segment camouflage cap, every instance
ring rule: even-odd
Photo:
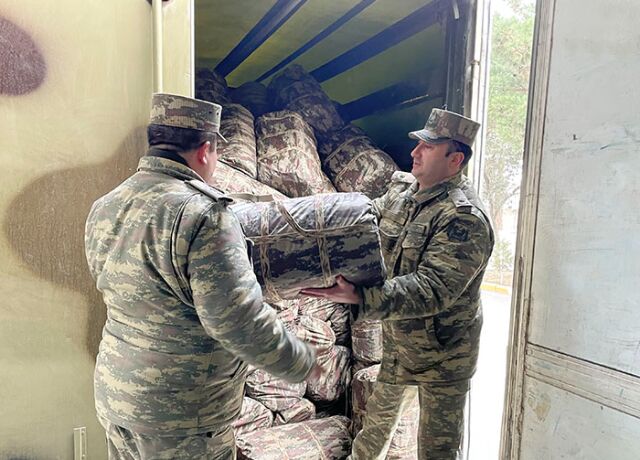
[[[444,143],[450,140],[455,140],[470,147],[473,143],[480,127],[480,123],[456,113],[440,109],[432,109],[431,113],[425,125],[424,129],[417,131],[410,132],[409,137],[415,139],[434,144]]]
[[[178,95],[163,93],[154,93],[152,97],[152,104],[150,118],[150,124],[155,124],[173,127],[193,129],[215,133],[225,142],[227,141],[220,133],[220,123],[222,107],[220,105],[197,99]]]

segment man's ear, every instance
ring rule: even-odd
[[[463,152],[458,151],[451,154],[450,153],[451,162],[452,166],[456,167],[461,170],[465,157]]]
[[[197,148],[196,153],[196,158],[198,162],[198,163],[206,165],[209,161],[208,154],[211,148],[211,144],[208,140],[201,145],[201,146]]]

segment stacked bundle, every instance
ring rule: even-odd
[[[376,147],[372,140],[359,128],[354,125],[350,124],[340,130],[329,133],[322,137],[319,146],[319,152],[323,167],[338,191],[345,192],[359,191],[371,198],[376,198],[384,194],[393,174],[399,168],[390,156],[380,149]]]
[[[285,109],[300,113],[303,117],[314,129],[319,134],[323,134],[338,130],[344,126],[344,122],[340,116],[334,104],[322,89],[319,83],[299,65],[292,65],[271,80],[268,89],[274,106],[279,110]]]
[[[246,236],[254,243],[252,249],[254,270],[266,296],[272,300],[295,298],[302,289],[312,287],[330,287],[334,282],[335,276],[342,275],[356,284],[367,285],[378,284],[384,280],[385,273],[380,246],[380,240],[371,203],[364,195],[356,193],[342,193],[292,199],[283,201],[238,204],[232,207],[242,226]]]
[[[271,110],[271,106],[269,102],[267,88],[259,82],[247,82],[233,90],[231,95],[234,102],[242,105],[251,111],[254,117],[258,117]]]
[[[257,179],[257,164],[256,143],[254,127],[254,118],[250,111],[238,104],[228,104],[223,107],[220,128],[221,133],[227,141],[218,143],[218,153],[220,161],[241,171],[253,179]]]
[[[338,304],[327,300],[314,298],[305,298],[300,301],[299,310],[301,315],[307,315],[328,323],[335,335],[335,344],[349,347],[351,340],[350,313],[350,308],[342,304]]]
[[[220,158],[213,186],[241,201],[250,201],[233,206],[247,235],[255,244],[252,251],[254,268],[267,298],[288,330],[316,347],[318,360],[323,370],[320,376],[295,386],[259,370],[253,370],[248,377],[242,412],[234,424],[240,458],[272,460],[285,458],[342,460],[350,453],[351,439],[345,405],[353,392],[353,417],[359,421],[364,413],[364,402],[377,373],[370,366],[380,362],[382,353],[382,333],[380,322],[362,321],[350,326],[350,309],[343,305],[316,299],[292,299],[302,287],[331,285],[336,274],[344,272],[351,281],[359,281],[355,273],[373,283],[384,280],[375,218],[361,196],[338,195],[332,192],[362,192],[372,199],[384,193],[396,164],[359,129],[343,121],[335,106],[316,81],[299,66],[291,66],[273,79],[267,89],[261,83],[249,82],[230,91],[224,79],[210,69],[198,69],[196,77],[196,97],[224,105],[221,132],[230,143],[218,143]],[[399,428],[389,458],[409,459],[415,444],[408,440],[415,429],[407,420]],[[340,208],[339,200],[351,200],[351,205]],[[247,195],[272,196],[268,201]],[[356,271],[349,274],[345,263]],[[319,273],[310,273],[319,266]]]
[[[195,96],[199,99],[223,105],[231,102],[229,91],[226,81],[222,76],[212,69],[202,68],[196,69],[195,86]]]
[[[343,459],[347,457],[351,450],[351,438],[349,430],[349,418],[339,416],[325,418],[255,431],[237,438],[238,458],[248,460],[271,460],[294,459],[298,460]]]
[[[300,197],[318,194],[335,192],[335,188],[322,171],[316,148],[316,141],[312,130],[299,113],[287,111],[266,113],[256,120],[257,151],[258,157],[258,180],[278,190],[289,197]]]
[[[220,161],[217,164],[215,173],[211,185],[216,188],[234,197],[235,194],[245,194],[257,196],[271,196],[275,201],[287,198],[276,190],[253,179],[244,173]]]
[[[389,451],[387,455],[387,459],[399,460],[413,460],[417,459],[417,441],[419,414],[418,396],[416,391],[415,398],[401,416],[399,423],[390,445]],[[380,369],[380,365],[374,365],[361,370],[355,374],[352,387],[352,399],[353,415],[352,426],[354,434],[358,432],[362,427],[363,418],[366,412],[366,403],[373,390],[373,387]]]

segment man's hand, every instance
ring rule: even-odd
[[[340,275],[336,279],[336,283],[334,286],[327,288],[310,288],[301,290],[300,294],[311,297],[327,299],[337,303],[354,304],[358,304],[362,301],[360,295],[355,286],[347,281]]]

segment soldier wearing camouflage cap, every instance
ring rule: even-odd
[[[378,215],[383,253],[388,270],[388,280],[380,287],[357,287],[340,278],[333,288],[305,290],[305,294],[353,304],[354,319],[383,320],[383,356],[380,373],[372,394],[367,402],[363,428],[353,441],[352,460],[384,459],[402,412],[418,392],[420,404],[420,424],[418,440],[418,459],[456,459],[460,453],[464,422],[464,408],[471,378],[475,371],[478,356],[482,314],[480,302],[480,285],[495,241],[488,214],[469,181],[461,173],[473,153],[471,148],[480,124],[453,112],[433,109],[424,129],[408,134],[419,142],[411,153],[413,164],[411,174],[396,171],[386,194],[373,201]]]
[[[231,200],[208,185],[216,166],[221,106],[187,97],[154,93],[148,135],[150,149],[140,161],[137,172],[93,204],[86,223],[85,248],[90,271],[105,302],[108,314],[96,363],[94,383],[96,411],[107,433],[109,458],[235,459],[235,441],[230,423],[239,415],[248,363],[293,382],[303,381],[314,367],[315,351],[286,330],[273,309],[263,302],[261,291],[248,259],[246,243],[238,221],[228,207]]]

